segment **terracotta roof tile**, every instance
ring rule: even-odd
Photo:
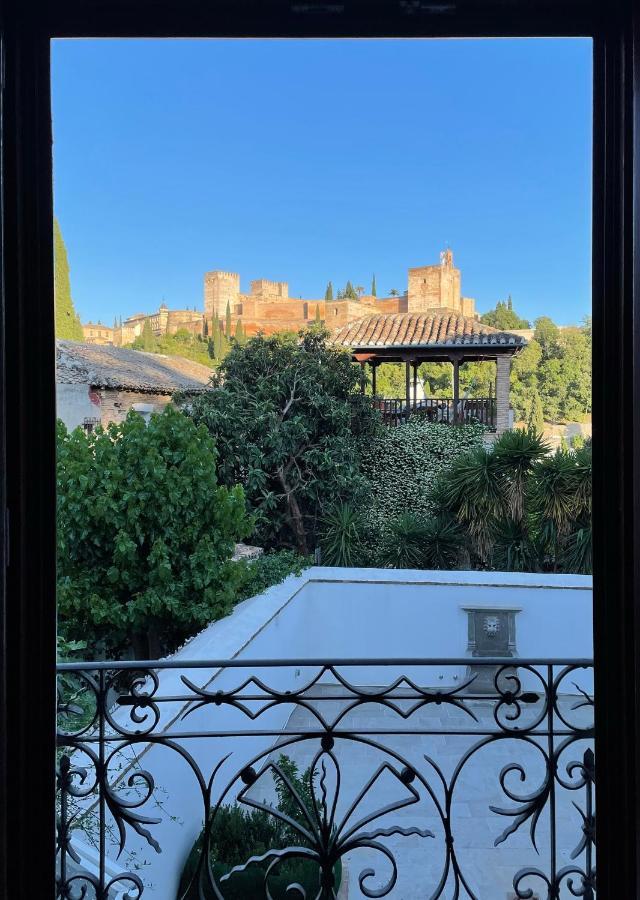
[[[334,336],[334,342],[340,345],[357,348],[426,346],[485,346],[508,345],[516,347],[524,346],[527,342],[522,336],[500,331],[484,324],[475,319],[450,312],[435,312],[431,313],[398,313],[373,315],[349,323],[339,329]]]

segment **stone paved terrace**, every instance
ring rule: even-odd
[[[514,874],[526,867],[539,867],[548,872],[550,849],[549,804],[544,806],[536,828],[537,853],[531,842],[530,817],[497,848],[496,841],[516,818],[490,811],[492,806],[513,811],[523,805],[510,799],[500,788],[500,772],[513,763],[521,764],[524,780],[516,770],[506,777],[506,786],[521,799],[533,794],[544,783],[545,765],[541,750],[519,738],[506,736],[492,742],[471,756],[461,771],[452,801],[452,823],[457,857],[468,886],[478,900],[510,900],[516,896],[513,891]],[[478,719],[474,724],[465,712],[450,706],[428,706],[415,713],[405,724],[393,711],[376,704],[359,708],[340,722],[340,727],[359,734],[391,729],[449,733],[372,735],[371,740],[384,745],[391,754],[356,740],[337,739],[334,752],[339,765],[340,782],[336,821],[341,822],[350,806],[382,763],[389,763],[402,771],[395,753],[424,777],[444,806],[444,791],[438,775],[425,756],[436,762],[448,783],[462,758],[483,739],[476,734],[455,734],[469,729],[495,731],[494,702],[479,700],[467,702]],[[398,880],[388,896],[397,900],[424,900],[431,897],[454,898],[454,882],[450,876],[442,895],[434,894],[442,876],[446,857],[443,823],[425,787],[414,781],[421,798],[418,802],[375,819],[368,829],[386,828],[396,825],[430,831],[435,837],[401,836],[384,837],[379,840],[391,851],[398,865]],[[582,840],[582,819],[573,802],[583,807],[583,792],[559,789],[556,795],[557,869],[572,865],[571,855]],[[365,896],[358,884],[360,874],[368,868],[374,872],[364,883],[371,891],[383,887],[393,869],[382,853],[371,849],[357,849],[344,856],[347,890],[340,894],[354,900]],[[353,825],[356,821],[410,796],[404,785],[387,770],[361,800],[347,824]],[[586,727],[593,723],[591,707],[572,708],[584,698],[578,694],[561,698],[560,708],[573,726]],[[318,740],[306,740],[281,749],[297,764],[300,774],[308,768],[319,749]],[[323,698],[310,704],[332,721],[344,707],[344,702],[329,699],[340,689],[328,684],[319,691]],[[318,724],[312,712],[297,707],[286,725],[285,734],[295,735]],[[248,796],[272,804],[275,800],[274,779],[269,771],[253,787]],[[580,757],[593,742],[579,739],[560,758],[560,771],[571,784],[565,766]],[[540,879],[530,878],[523,882],[520,890],[533,889],[533,898],[548,896]],[[325,784],[331,801],[336,791],[336,771],[327,760]],[[523,716],[528,723],[541,707],[534,703]],[[541,749],[546,748],[546,737],[534,740]],[[562,728],[562,723],[555,717],[554,728]],[[562,897],[573,896],[565,886]],[[270,759],[277,763],[278,751]]]

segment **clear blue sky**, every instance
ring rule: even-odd
[[[591,308],[591,43],[585,39],[460,41],[396,40],[226,40],[62,40],[53,44],[54,203],[69,253],[73,296],[83,321],[154,310],[164,298],[171,308],[202,307],[203,272],[217,268],[239,272],[243,291],[257,277],[289,281],[290,296],[322,297],[329,278],[337,288],[350,279],[369,288],[372,273],[377,274],[378,294],[405,289],[407,267],[434,263],[447,243],[462,271],[463,294],[475,297],[482,312],[511,293],[516,309],[529,319],[546,313],[560,323],[578,322]]]

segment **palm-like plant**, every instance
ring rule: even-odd
[[[440,516],[425,524],[425,529],[423,541],[422,567],[429,569],[456,569],[459,565],[460,557],[464,544],[464,532],[455,522],[442,516]]]
[[[506,431],[494,444],[494,455],[505,481],[505,495],[509,508],[509,514],[516,523],[523,522],[526,486],[534,464],[549,453],[549,446],[535,430],[531,428],[526,430],[520,429]]]
[[[507,518],[498,523],[494,530],[494,543],[492,555],[492,563],[497,570],[504,571],[535,571],[538,567],[538,554],[537,549],[531,540],[526,527],[522,522],[517,522],[511,518]]]
[[[507,492],[502,463],[491,450],[480,448],[458,458],[437,487],[438,498],[445,509],[452,513],[460,524],[466,528],[471,538],[474,549],[482,560],[486,561],[490,551],[493,538],[492,533],[494,521],[503,517],[507,508]]]
[[[321,534],[320,539],[323,561],[330,566],[348,567],[356,565],[362,549],[360,537],[362,523],[360,514],[350,503],[338,502],[331,507],[321,519]]]
[[[562,557],[563,569],[570,572],[581,574],[591,574],[592,570],[592,529],[590,524],[587,524],[573,532],[567,539]]]
[[[554,556],[557,563],[561,549],[568,535],[577,512],[576,493],[577,480],[575,455],[558,449],[554,454],[536,463],[532,475],[530,500],[532,519],[536,533],[543,547]]]
[[[405,512],[390,522],[383,544],[381,561],[384,566],[391,568],[421,568],[425,552],[424,548],[429,534],[426,523],[410,512]]]

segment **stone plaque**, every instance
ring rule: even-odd
[[[462,607],[468,616],[468,642],[467,649],[473,657],[503,657],[508,658],[517,656],[516,639],[516,614],[521,610],[517,608],[492,607]],[[495,693],[495,675],[498,670],[497,666],[475,666],[471,663],[467,669],[467,679],[475,675],[473,683],[467,688],[467,692],[478,694]]]

